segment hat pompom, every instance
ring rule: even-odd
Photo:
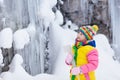
[[[92,28],[97,32],[99,29],[97,25],[93,25]]]

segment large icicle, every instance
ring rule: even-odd
[[[109,0],[109,6],[110,8],[109,9],[111,17],[111,23],[112,29],[113,35],[112,33],[113,37],[113,45],[112,45],[115,51],[116,56],[119,61],[120,61],[120,52],[119,47],[120,49],[120,44],[119,39],[120,41],[120,35],[119,37],[120,31],[119,32],[120,28],[119,25],[120,27],[120,1],[118,0]]]

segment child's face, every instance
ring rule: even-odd
[[[76,37],[77,41],[83,42],[87,40],[86,39],[82,32],[79,32],[77,35],[77,39]]]

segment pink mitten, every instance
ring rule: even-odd
[[[77,75],[81,73],[81,71],[80,67],[76,67],[72,68],[71,72],[73,75]]]
[[[72,63],[73,55],[69,53],[66,58],[65,63],[68,65],[72,65]]]

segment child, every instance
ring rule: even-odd
[[[98,52],[96,48],[95,49],[96,45],[94,39],[93,41],[93,36],[95,35],[98,30],[98,26],[96,25],[92,25],[94,26],[86,26],[80,27],[75,43],[72,48],[72,52],[68,54],[66,59],[65,61],[67,65],[72,65],[72,67],[70,71],[71,75],[69,76],[71,76],[71,80],[96,80],[95,75],[94,69],[95,70],[97,68],[98,64]]]

